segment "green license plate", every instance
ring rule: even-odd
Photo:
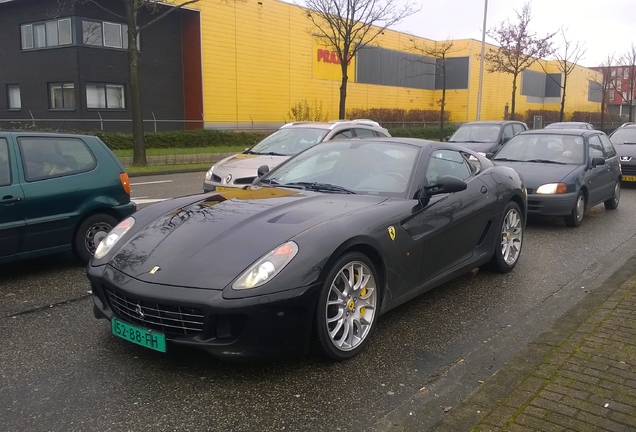
[[[114,335],[144,347],[166,353],[166,339],[164,334],[143,329],[123,322],[113,318],[111,321],[111,330]]]
[[[623,175],[622,178],[623,182],[624,181],[636,182],[636,176],[627,176]]]

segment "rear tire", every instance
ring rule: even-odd
[[[621,184],[620,180],[617,180],[612,198],[604,202],[604,204],[605,208],[609,210],[613,210],[617,208],[619,204],[621,191]]]
[[[87,264],[93,256],[97,247],[103,238],[117,225],[118,221],[113,217],[107,214],[94,214],[84,219],[76,231],[73,243],[73,250],[77,258],[85,264]]]
[[[316,310],[314,326],[314,347],[323,355],[337,361],[341,361],[354,357],[367,345],[376,323],[379,310],[379,280],[374,266],[367,256],[359,252],[352,252],[344,255],[336,261],[329,272],[321,289]]]
[[[564,217],[565,222],[567,226],[572,227],[579,227],[581,224],[583,219],[585,208],[585,199],[583,191],[579,191],[573,208],[570,215]]]
[[[503,273],[511,271],[516,265],[519,259],[523,242],[523,238],[524,222],[522,213],[519,206],[511,200],[504,209],[502,220],[500,224],[500,242],[497,243],[490,265],[493,270]]]

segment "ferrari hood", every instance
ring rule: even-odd
[[[540,163],[507,162],[503,163],[495,161],[496,165],[503,165],[508,166],[516,170],[522,177],[527,188],[533,190],[544,184],[559,182],[579,167],[579,165],[564,165]]]
[[[111,260],[109,264],[131,277],[152,283],[208,289],[221,290],[242,273],[259,258],[303,231],[323,222],[353,213],[360,209],[382,203],[387,198],[367,195],[329,194],[279,188],[255,188],[213,194],[186,206],[173,209],[143,227],[134,227],[138,230],[121,248]]]

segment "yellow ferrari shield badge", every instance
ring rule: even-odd
[[[153,266],[153,270],[152,268],[149,273],[152,275],[154,275],[158,270],[159,272],[160,268],[159,266],[155,266],[154,268]]]
[[[389,226],[391,227],[388,227],[388,233],[391,239],[391,240],[395,240],[396,234],[395,228],[393,226]]]

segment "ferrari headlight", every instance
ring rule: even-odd
[[[289,241],[275,249],[260,259],[238,278],[231,288],[236,290],[251,289],[262,285],[268,282],[272,279],[294,258],[298,251],[298,246],[294,241]]]
[[[212,167],[206,172],[205,176],[205,180],[208,181],[212,178],[213,170],[215,166],[216,165],[212,165]]]
[[[536,191],[537,194],[562,194],[566,193],[567,189],[567,185],[564,183],[551,183],[545,184],[540,186]]]
[[[135,218],[129,217],[121,222],[114,228],[108,234],[99,244],[94,255],[95,259],[99,259],[105,256],[113,247],[125,233],[129,231],[133,226],[135,222]]]

